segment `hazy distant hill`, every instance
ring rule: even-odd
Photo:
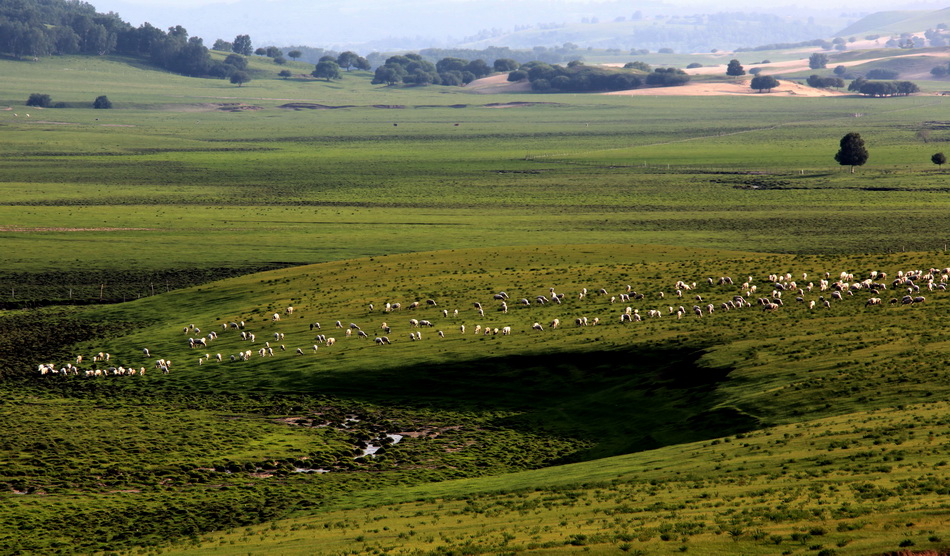
[[[872,14],[863,18],[839,32],[839,36],[871,34],[913,33],[935,28],[942,23],[950,25],[950,7],[934,11],[885,11]]]

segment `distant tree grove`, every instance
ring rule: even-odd
[[[89,3],[64,0],[20,0],[0,3],[0,52],[19,59],[26,57],[35,58],[53,55],[98,55],[117,54],[147,59],[156,66],[187,76],[228,78],[238,69],[222,61],[214,60],[200,37],[190,37],[186,29],[180,26],[172,26],[166,32],[147,23],[134,27],[113,13],[101,14]],[[237,46],[245,49],[251,45],[246,35],[236,38]],[[217,43],[216,47],[230,46],[235,51],[235,43]]]
[[[572,62],[566,67],[536,61],[524,64],[517,70],[509,73],[508,81],[528,80],[533,90],[539,92],[571,92],[627,90],[639,88],[645,85],[661,87],[681,85],[689,81],[690,77],[684,71],[673,68],[656,68],[651,73],[649,66],[639,63],[620,69],[614,69],[586,66],[578,62]]]

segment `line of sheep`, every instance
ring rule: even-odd
[[[612,321],[622,325],[667,315],[681,319],[689,314],[699,318],[713,314],[719,309],[726,311],[760,306],[764,311],[774,312],[784,307],[783,295],[794,295],[797,303],[811,310],[819,307],[830,308],[833,303],[845,302],[859,293],[868,293],[864,306],[921,304],[927,300],[920,292],[945,291],[950,280],[950,268],[900,271],[890,283],[886,273],[873,271],[865,278],[856,280],[852,273],[842,272],[834,276],[827,272],[815,282],[808,280],[808,273],[802,273],[800,283],[789,273],[768,275],[767,280],[758,285],[751,276],[737,287],[731,277],[709,278],[699,283],[680,280],[673,284],[671,295],[679,300],[692,299],[692,306],[666,304],[667,293],[663,290],[646,295],[627,285],[613,296],[606,288],[597,288],[593,297],[586,287],[576,293],[577,303],[596,305],[592,300],[600,300],[600,309],[612,307],[619,302],[629,305],[614,313],[615,317],[605,321],[599,316],[576,316],[567,320],[577,327],[596,326]],[[273,357],[278,352],[287,352],[284,332],[272,332],[274,346],[269,339],[257,348],[255,335],[242,319],[221,324],[221,330],[202,335],[200,329],[194,324],[181,328],[191,349],[210,347],[222,335],[234,334],[243,343],[255,344],[256,349],[243,349],[231,355],[204,353],[197,358],[197,364],[249,361],[256,353],[258,357]],[[144,375],[146,367],[110,366],[104,369],[80,369],[83,358],[80,354],[74,363],[63,365],[43,364],[37,368],[41,375],[53,374],[91,376],[127,376]],[[522,297],[516,305],[525,309],[566,304],[568,296],[551,288],[544,294]],[[320,322],[312,322],[309,326],[311,333],[316,332],[311,346],[290,348],[300,356],[334,346],[338,339],[323,334]],[[483,322],[470,329],[475,336],[510,336],[515,331],[512,326]],[[423,339],[422,328],[437,328],[431,319],[408,318],[409,341],[417,342]],[[388,314],[399,311],[439,307],[434,299],[412,302],[403,309],[401,303],[386,303],[382,312]],[[346,338],[365,339],[371,337],[357,324],[337,320],[335,326]],[[458,310],[439,309],[443,318],[454,321],[452,329],[465,336],[467,330]],[[387,322],[382,322],[372,343],[379,346],[391,345],[390,335],[393,330]],[[510,296],[503,290],[491,296],[498,312],[508,316]],[[542,322],[535,321],[528,331],[557,330],[561,325],[562,315]],[[166,375],[172,363],[166,359],[158,359],[154,366]],[[486,315],[481,301],[473,301],[471,307],[481,318]],[[634,308],[635,303],[649,304],[651,299],[663,304],[657,308]],[[100,352],[92,357],[94,362],[109,361],[111,354]],[[887,302],[880,296],[889,289],[898,293]],[[281,319],[281,313],[273,313],[269,320],[276,325]],[[721,301],[711,303],[706,297],[724,295]],[[286,307],[283,316],[294,315],[294,307]],[[436,329],[436,337],[446,338],[446,330]],[[142,352],[146,359],[152,356],[146,347]],[[368,305],[371,314],[375,306]]]

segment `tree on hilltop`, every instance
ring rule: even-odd
[[[835,155],[835,160],[841,165],[849,165],[852,173],[854,173],[854,167],[863,165],[868,159],[869,155],[864,142],[859,133],[851,132],[843,137],[840,142],[840,149]]]
[[[249,56],[253,54],[254,50],[249,35],[237,35],[232,43],[232,51],[245,56]]]
[[[351,51],[347,51],[340,54],[335,61],[338,65],[341,68],[348,72],[354,67],[361,70],[369,70],[371,67],[367,59]]]
[[[299,50],[292,50],[287,53],[287,54],[291,59],[295,61],[302,56],[302,52]]]

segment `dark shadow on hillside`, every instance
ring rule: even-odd
[[[285,390],[318,392],[334,397],[377,404],[477,412],[498,411],[518,413],[495,421],[497,425],[539,435],[577,438],[591,442],[594,447],[573,457],[571,461],[592,459],[733,434],[759,428],[759,419],[734,408],[719,407],[718,385],[728,379],[731,368],[711,369],[697,365],[703,349],[676,345],[648,349],[600,351],[508,356],[435,365],[424,365],[347,373],[325,373],[300,381],[292,380],[282,385]]]

